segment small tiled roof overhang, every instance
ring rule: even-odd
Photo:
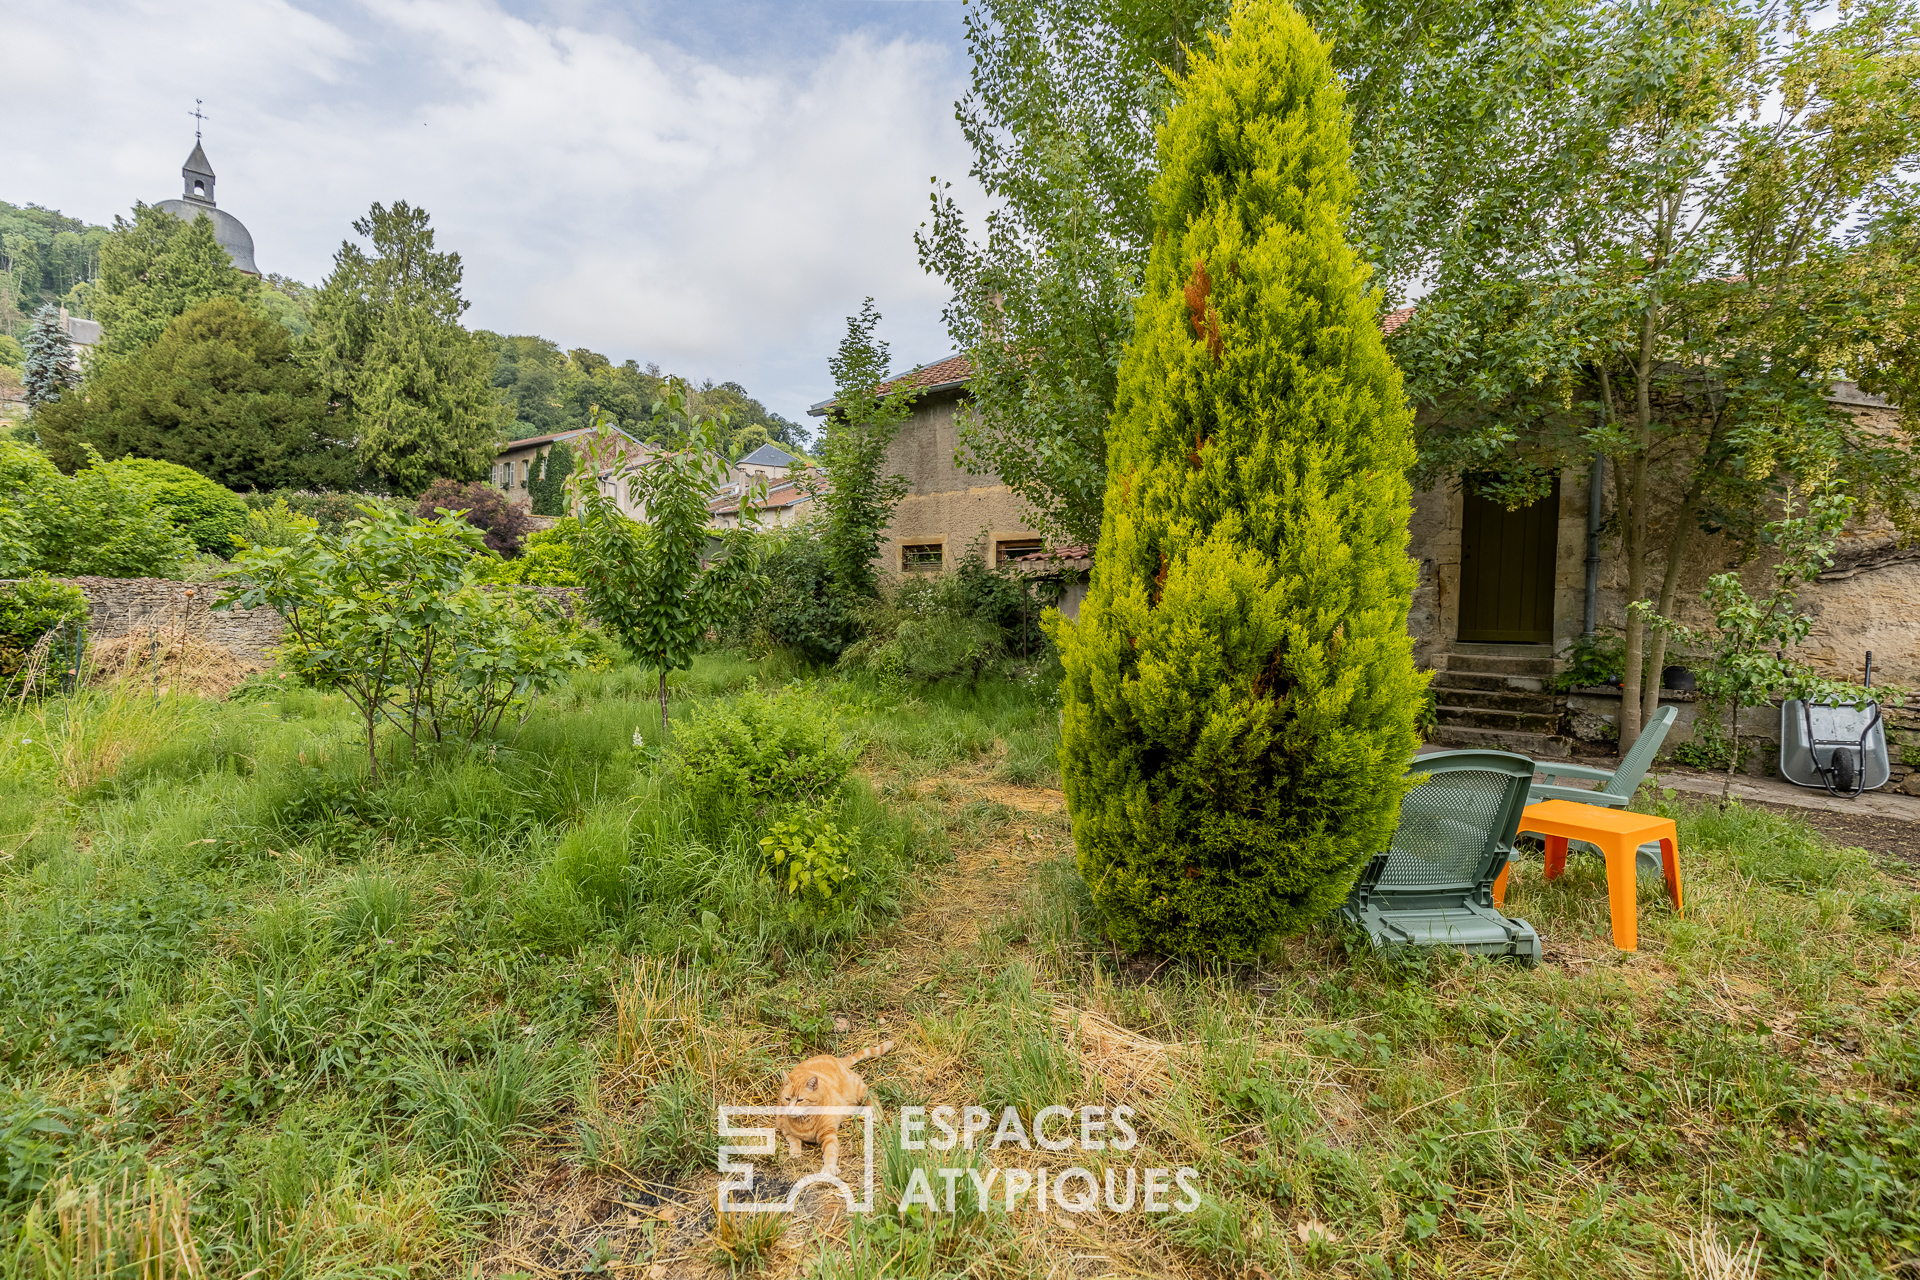
[[[881,385],[879,394],[884,395],[895,390],[912,389],[924,394],[962,388],[972,375],[971,365],[965,356],[956,354],[917,368],[903,375],[889,380]],[[821,417],[827,414],[835,401],[828,398],[808,408],[809,416]]]
[[[592,428],[578,428],[571,430],[534,437],[501,442],[496,448],[496,455],[570,439],[584,435],[592,434]],[[616,426],[611,429],[635,445],[642,444],[623,429]]]

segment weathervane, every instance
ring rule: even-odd
[[[195,111],[188,113],[196,119],[196,143],[201,142],[201,123],[207,118],[200,109],[203,102],[203,99],[195,98],[196,106]]]

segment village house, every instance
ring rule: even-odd
[[[1619,693],[1604,686],[1557,694],[1548,687],[1584,634],[1617,634],[1624,615],[1626,570],[1619,539],[1608,524],[1611,489],[1585,470],[1560,476],[1546,499],[1512,512],[1452,480],[1414,495],[1410,550],[1420,572],[1408,623],[1419,665],[1433,671],[1440,740],[1551,757],[1607,749],[1618,733]],[[882,543],[882,566],[893,573],[938,571],[979,543],[991,559],[1049,582],[1069,616],[1076,612],[1092,565],[1091,547],[1043,547],[1042,536],[1023,523],[1020,498],[995,477],[969,474],[958,465],[956,412],[964,403],[968,364],[958,356],[918,368],[893,384],[920,389],[920,396],[889,450],[885,469],[911,482]],[[1802,605],[1816,618],[1807,651],[1826,670],[1857,677],[1868,650],[1886,681],[1920,681],[1920,548],[1902,547],[1887,528],[1865,523],[1847,531],[1833,567],[1801,592]],[[1740,565],[1738,549],[1726,538],[1701,535],[1692,541],[1674,611],[1687,623],[1707,621],[1699,596],[1708,576]],[[1838,384],[1829,402],[1892,428],[1898,410],[1848,384]],[[1663,689],[1662,700],[1680,712],[1669,746],[1689,741],[1696,702],[1691,691]],[[1755,708],[1742,721],[1742,734],[1774,736],[1773,711]],[[1744,565],[1756,589],[1771,566],[1755,560]],[[1402,311],[1384,318],[1388,333],[1407,317]],[[831,401],[809,410],[823,417]]]
[[[566,443],[573,452],[575,469],[587,465],[587,444],[593,432],[585,428],[504,442],[498,446],[490,475],[490,483],[504,494],[510,503],[530,507],[529,481],[538,475],[541,462],[556,444]],[[613,497],[624,515],[637,519],[644,518],[644,512],[633,505],[624,485],[616,483],[612,459],[603,459],[596,482],[600,491]],[[636,463],[655,451],[616,426],[614,432],[618,456]]]
[[[1021,499],[996,476],[969,473],[960,467],[957,412],[963,404],[969,367],[964,357],[953,356],[918,368],[886,384],[888,389],[914,390],[913,414],[900,425],[882,467],[883,474],[904,476],[910,485],[884,535],[879,560],[885,573],[926,573],[952,567],[977,543],[990,564],[999,565],[1042,550],[1045,539],[1024,521]],[[832,400],[813,405],[807,412],[817,418],[830,413]]]

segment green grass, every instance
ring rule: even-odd
[[[1195,1213],[1068,1220],[1022,1210],[861,1218],[829,1237],[691,1245],[654,1220],[579,1237],[570,1264],[677,1257],[695,1274],[1023,1276],[1072,1273],[1089,1256],[1120,1274],[1683,1277],[1682,1250],[1711,1220],[1727,1240],[1760,1239],[1766,1276],[1887,1276],[1920,1251],[1920,1022],[1911,883],[1775,814],[1653,800],[1679,818],[1689,910],[1676,915],[1652,883],[1641,891],[1641,953],[1612,951],[1598,861],[1576,858],[1560,882],[1517,871],[1508,903],[1547,939],[1551,962],[1536,971],[1441,953],[1385,956],[1331,927],[1277,946],[1261,965],[1228,971],[1118,957],[1104,943],[1053,802],[1057,710],[1033,691],[996,683],[904,695],[715,654],[674,678],[675,714],[761,681],[831,706],[864,742],[863,768],[831,804],[836,826],[857,836],[858,892],[828,917],[796,911],[760,871],[766,815],[682,793],[662,737],[648,671],[582,673],[485,749],[426,756],[371,788],[351,712],[335,697],[272,687],[226,704],[105,689],[0,715],[0,1278],[80,1275],[103,1250],[139,1251],[152,1223],[186,1222],[206,1275],[310,1277],[510,1273],[501,1245],[577,1178],[627,1199],[679,1187],[696,1203],[714,1152],[713,1101],[766,1102],[794,1059],[894,1036],[902,1047],[866,1070],[882,1102],[1041,1107],[1128,1101],[1143,1145],[1089,1167],[1197,1167],[1204,1193]],[[1084,1157],[1014,1150],[973,1155],[982,1166],[1066,1165]],[[880,1179],[896,1199],[920,1156],[893,1150]]]

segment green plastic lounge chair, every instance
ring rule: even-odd
[[[1616,769],[1610,771],[1553,760],[1539,761],[1537,770],[1546,776],[1547,782],[1533,784],[1528,803],[1534,803],[1550,799],[1561,799],[1608,808],[1627,808],[1678,714],[1674,707],[1660,709],[1643,729],[1638,739]],[[1596,780],[1600,785],[1593,789],[1555,785],[1556,779],[1564,777]]]
[[[1367,931],[1376,945],[1449,946],[1489,955],[1514,955],[1531,965],[1541,958],[1538,933],[1524,921],[1505,918],[1492,904],[1492,883],[1508,860],[1535,770],[1528,757],[1497,751],[1450,751],[1420,757],[1410,772],[1430,776],[1405,796],[1390,848],[1368,861],[1340,914]]]

